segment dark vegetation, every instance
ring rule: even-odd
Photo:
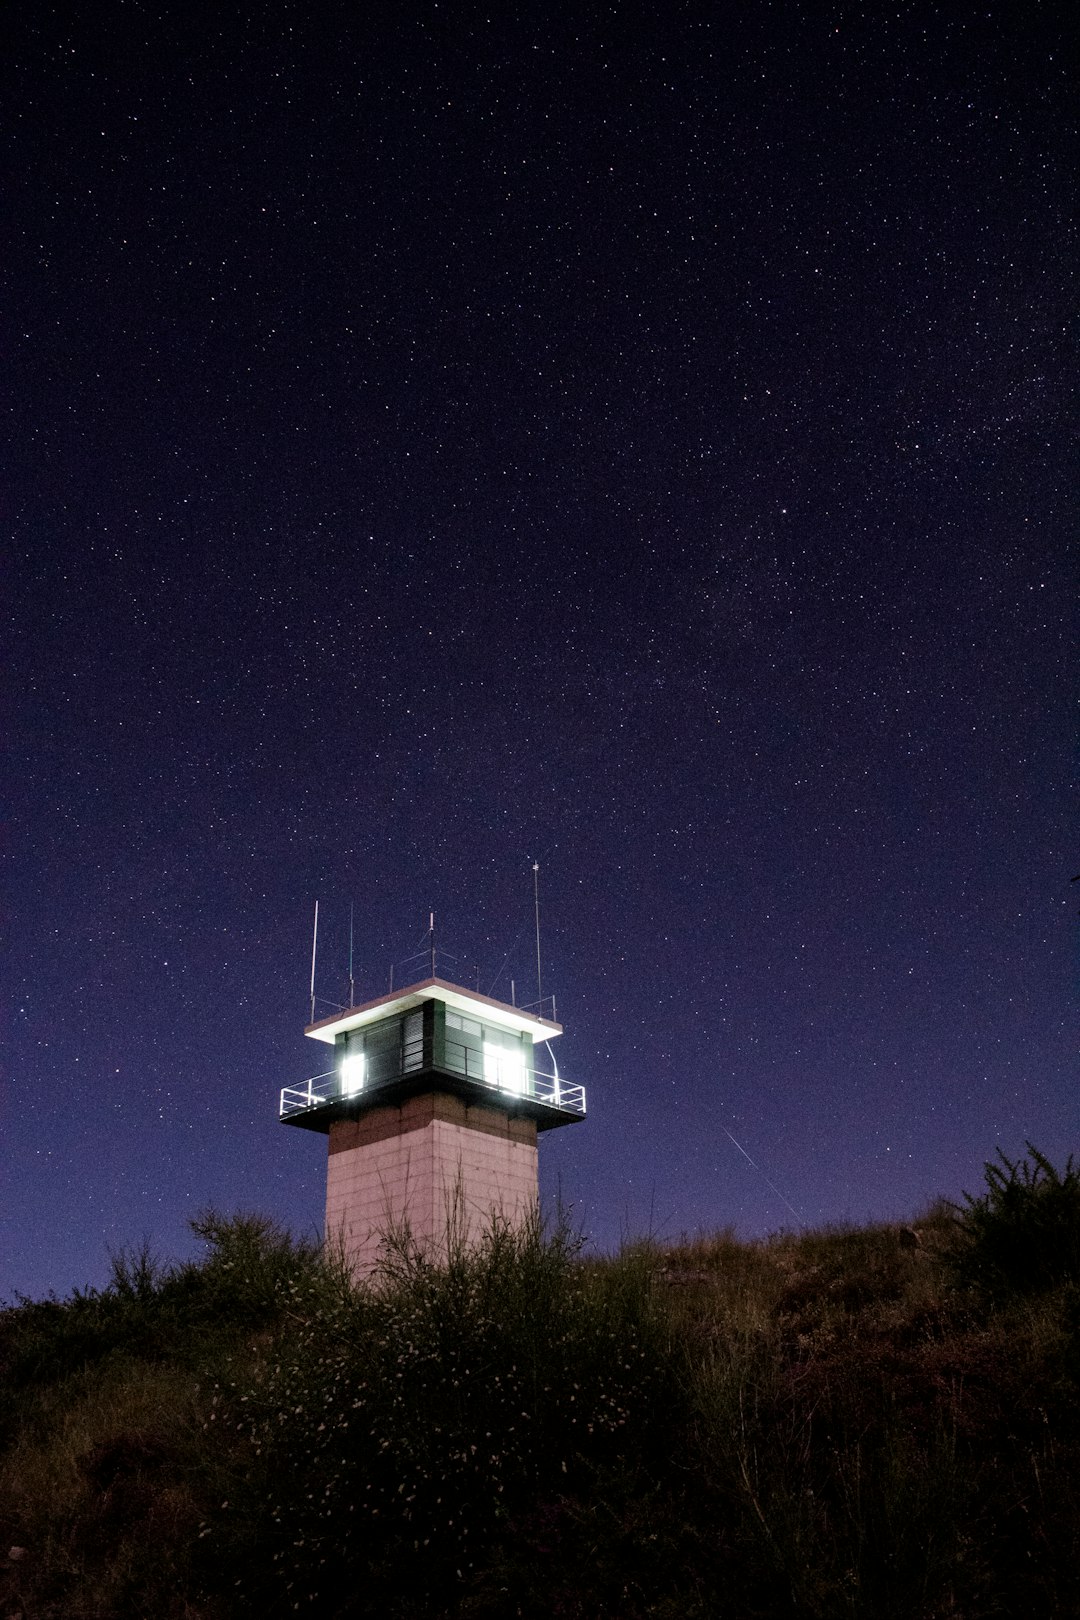
[[[903,1228],[836,1229],[745,1244],[726,1234],[666,1248],[643,1243],[607,1261],[582,1258],[568,1230],[491,1231],[482,1249],[433,1269],[399,1235],[375,1284],[353,1289],[338,1262],[255,1217],[202,1219],[202,1263],[163,1267],[144,1251],[116,1258],[109,1287],[60,1301],[22,1302],[0,1314],[0,1549],[14,1548],[0,1574],[0,1615],[34,1620],[115,1617],[197,1620],[231,1616],[528,1617],[874,1617],[1075,1616],[1080,1613],[1080,1174],[1029,1149],[1028,1159],[988,1165],[985,1192]]]

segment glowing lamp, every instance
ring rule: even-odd
[[[524,1057],[520,1050],[510,1050],[495,1044],[485,1042],[483,1049],[485,1079],[509,1095],[525,1096],[527,1087],[527,1076]]]
[[[363,1089],[365,1080],[365,1057],[363,1053],[352,1053],[342,1057],[340,1067],[342,1097],[356,1097]]]

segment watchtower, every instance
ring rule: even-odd
[[[473,1243],[495,1216],[517,1223],[538,1201],[537,1133],[579,1121],[585,1114],[584,1088],[561,1080],[548,1044],[563,1032],[558,1022],[433,977],[309,1024],[306,1035],[331,1047],[331,1068],[301,1086],[281,1090],[281,1121],[328,1135],[326,1230],[328,1240],[341,1239],[358,1277],[372,1272],[386,1231],[406,1221],[413,1238],[435,1257],[444,1252],[450,1231]],[[547,1061],[537,1066],[537,1048],[543,1046]]]

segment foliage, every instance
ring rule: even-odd
[[[1080,1170],[1070,1157],[1062,1173],[1030,1143],[1026,1144],[1030,1157],[1012,1162],[998,1149],[998,1163],[989,1162],[984,1166],[987,1191],[978,1198],[965,1193],[965,1205],[959,1212],[967,1243],[957,1256],[961,1275],[997,1296],[1013,1293],[1030,1294],[1068,1282],[1080,1283]]]
[[[351,1593],[364,1589],[363,1612],[384,1613],[407,1596],[426,1614],[441,1593],[469,1576],[537,1502],[561,1496],[660,1445],[660,1428],[676,1397],[664,1357],[656,1343],[649,1276],[631,1264],[590,1274],[575,1263],[576,1244],[561,1225],[549,1238],[535,1221],[519,1230],[495,1221],[476,1250],[459,1244],[448,1266],[434,1266],[400,1233],[373,1288],[309,1313],[297,1312],[299,1328],[260,1375],[217,1387],[212,1418],[246,1438],[265,1482],[204,1528],[217,1564],[217,1545],[260,1544],[264,1554],[249,1559],[239,1596],[260,1612],[272,1612],[276,1592],[287,1610],[300,1598],[325,1613],[345,1612]]]
[[[246,1333],[274,1322],[280,1310],[279,1290],[285,1278],[323,1276],[328,1268],[316,1244],[296,1240],[264,1217],[240,1214],[225,1220],[211,1211],[192,1220],[192,1229],[207,1242],[209,1253],[204,1262],[165,1266],[144,1246],[112,1256],[110,1284],[103,1290],[76,1291],[69,1300],[19,1301],[19,1308],[0,1315],[0,1361],[8,1386],[38,1390],[115,1356],[174,1361],[178,1353],[199,1363],[206,1355],[223,1353],[224,1341],[240,1341]]]
[[[705,1620],[712,1617],[884,1620],[980,1620],[1033,1609],[1053,1620],[1080,1612],[1080,1289],[1068,1282],[1032,1293],[986,1294],[956,1276],[957,1256],[971,1253],[970,1205],[963,1224],[941,1207],[910,1228],[834,1229],[746,1244],[725,1233],[665,1249],[644,1243],[610,1259],[585,1258],[568,1229],[493,1225],[477,1250],[457,1244],[447,1265],[434,1267],[399,1231],[375,1280],[354,1287],[338,1260],[254,1217],[200,1217],[204,1260],[170,1268],[140,1249],[116,1258],[108,1288],[0,1312],[0,1369],[8,1434],[0,1472],[0,1534],[26,1554],[0,1571],[0,1616],[225,1620],[246,1614],[492,1620],[514,1615],[561,1620]],[[1053,1180],[1035,1160],[1035,1201]],[[990,1192],[1025,1179],[1007,1165]]]

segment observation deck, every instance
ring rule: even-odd
[[[557,1023],[434,977],[311,1024],[304,1033],[334,1047],[333,1066],[306,1081],[280,1090],[279,1116],[282,1122],[326,1134],[337,1119],[354,1118],[376,1106],[395,1105],[426,1091],[444,1091],[534,1121],[539,1131],[579,1121],[586,1114],[585,1088],[562,1079],[548,1043],[563,1032]],[[551,1067],[536,1065],[534,1045],[545,1045]]]

